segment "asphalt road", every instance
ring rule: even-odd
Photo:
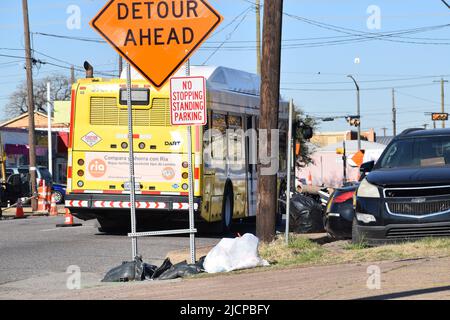
[[[69,266],[78,266],[82,273],[83,287],[96,286],[108,270],[124,261],[131,259],[131,240],[122,235],[106,235],[98,232],[96,221],[82,222],[75,219],[75,222],[81,222],[84,226],[75,228],[55,228],[56,224],[64,223],[64,217],[38,217],[21,220],[0,220],[0,298],[19,298],[24,291],[31,291],[37,294],[45,292],[49,293],[58,289],[64,289],[68,276],[66,272]],[[143,257],[144,261],[151,264],[160,265],[169,251],[189,248],[189,236],[168,236],[138,239],[139,252]],[[215,245],[220,239],[216,236],[201,236],[197,238],[197,247]]]

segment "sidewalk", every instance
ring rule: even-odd
[[[15,207],[7,208],[3,207],[2,209],[1,207],[3,217],[6,218],[10,218],[14,217],[16,213],[16,209]],[[36,216],[46,216],[49,214],[47,213],[40,213],[38,212],[33,214],[32,209],[31,207],[23,207],[25,217]],[[62,203],[62,205],[57,205],[59,215],[60,214],[61,215],[65,214],[65,207]]]
[[[103,299],[131,299],[164,300],[168,299],[181,300],[274,300],[361,299],[450,299],[450,277],[448,273],[448,267],[450,263],[450,256],[430,259],[426,258],[412,260],[359,264],[349,264],[326,266],[281,269],[273,270],[225,274],[212,277],[197,278],[185,280],[145,282],[122,284],[111,284],[107,285],[98,283],[98,287],[72,291],[67,290],[39,295],[40,299],[86,299],[90,300]],[[368,267],[377,266],[381,270],[380,289],[369,289],[368,284],[372,283],[369,277]],[[31,293],[26,293],[20,298],[31,299],[37,298]]]

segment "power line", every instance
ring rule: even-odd
[[[228,34],[223,42],[217,47],[215,51],[210,54],[207,59],[203,62],[203,66],[216,54],[229,39],[231,39],[232,35],[236,32],[239,27],[244,21],[248,15],[251,10],[251,7],[249,7],[245,12],[241,19],[236,25],[234,29]]]
[[[354,91],[354,89],[330,88],[325,89],[315,88],[281,88],[281,90],[290,91],[302,91],[323,92],[339,92]],[[434,86],[437,84],[431,83],[426,83],[422,84],[418,84],[401,86],[396,86],[396,88],[412,88],[419,87]],[[365,88],[361,88],[361,91],[370,91],[387,90],[391,90],[393,86],[388,86],[390,87],[381,87]]]
[[[418,77],[400,78],[392,79],[388,79],[366,80],[362,80],[357,82],[364,83],[371,83],[386,82],[407,81],[423,79],[430,78],[439,78],[443,76],[420,76]],[[284,84],[305,85],[318,85],[323,84],[321,85],[338,84],[344,84],[348,85],[348,80],[347,82],[343,81],[335,81],[333,82],[281,82]]]
[[[432,100],[420,97],[410,94],[405,93],[403,92],[397,91],[398,94],[406,96],[419,100],[429,102],[435,104],[441,105],[441,102],[439,102]],[[446,106],[450,106],[449,104],[446,104]]]

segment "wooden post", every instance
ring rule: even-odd
[[[34,113],[35,109],[33,89],[32,61],[31,46],[29,23],[28,6],[27,0],[22,0],[23,13],[24,29],[25,50],[26,60],[27,89],[27,101],[29,122],[28,126],[29,156],[29,169],[31,184],[31,194],[33,195],[31,202],[33,212],[37,211],[37,199],[35,196],[37,195],[36,166],[36,147],[35,126]]]
[[[260,77],[261,73],[261,2],[260,0],[256,0],[256,47],[257,53],[256,51],[257,57],[257,73]]]
[[[282,28],[282,20],[283,0],[264,1],[263,43],[261,73],[261,101],[260,130],[267,130],[268,143],[267,148],[267,154],[271,155],[277,150],[271,150],[271,130],[278,129],[278,117],[279,113],[281,52]],[[277,174],[267,175],[262,175],[259,169],[256,231],[258,236],[261,241],[266,242],[272,241],[275,235],[275,229],[277,205]]]

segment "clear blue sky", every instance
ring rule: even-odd
[[[320,117],[336,115],[355,114],[356,96],[353,83],[346,76],[351,73],[360,81],[363,129],[375,128],[380,135],[383,127],[388,127],[388,134],[392,134],[391,113],[391,88],[397,88],[398,122],[399,130],[432,122],[423,112],[440,111],[440,84],[432,82],[444,75],[450,80],[450,27],[437,27],[450,23],[450,12],[440,0],[341,0],[285,0],[283,36],[285,46],[282,57],[282,93],[284,98],[294,98],[297,105],[301,105],[307,114]],[[219,10],[225,18],[220,30],[239,16],[231,25],[211,38],[193,58],[193,64],[202,64],[212,52],[209,48],[216,47],[227,39],[222,48],[208,61],[209,65],[222,65],[252,72],[256,72],[256,54],[253,48],[255,37],[255,15],[253,9],[242,15],[251,5],[247,0],[210,0],[211,4]],[[29,0],[31,31],[77,37],[99,38],[97,34],[87,24],[107,0]],[[108,72],[116,71],[118,57],[109,45],[52,38],[37,35],[33,37],[34,50],[62,61],[53,60],[38,53],[35,58],[65,66],[69,63],[81,67],[84,60],[90,61],[97,70]],[[0,54],[23,56],[23,52],[3,49],[23,49],[22,9],[20,0],[8,0],[0,3],[0,31],[1,45]],[[4,109],[8,96],[25,77],[22,60],[0,56],[0,117],[5,119]],[[77,5],[81,10],[82,23],[80,29],[69,30],[65,24],[69,16],[66,12],[69,5]],[[370,5],[376,5],[381,11],[381,30],[368,29],[367,22],[370,15],[367,11]],[[69,70],[43,64],[35,74],[37,79],[53,73],[69,74]],[[332,131],[345,130],[349,128],[345,121],[340,120],[321,126],[321,130]],[[348,35],[366,33],[366,41],[346,43],[342,40],[359,39]],[[450,111],[450,84],[446,84],[447,96],[447,107]],[[368,33],[384,33],[384,37],[380,38]],[[403,32],[393,37],[391,32]],[[359,58],[361,63],[355,64],[355,58]],[[415,29],[422,32],[410,32]]]

